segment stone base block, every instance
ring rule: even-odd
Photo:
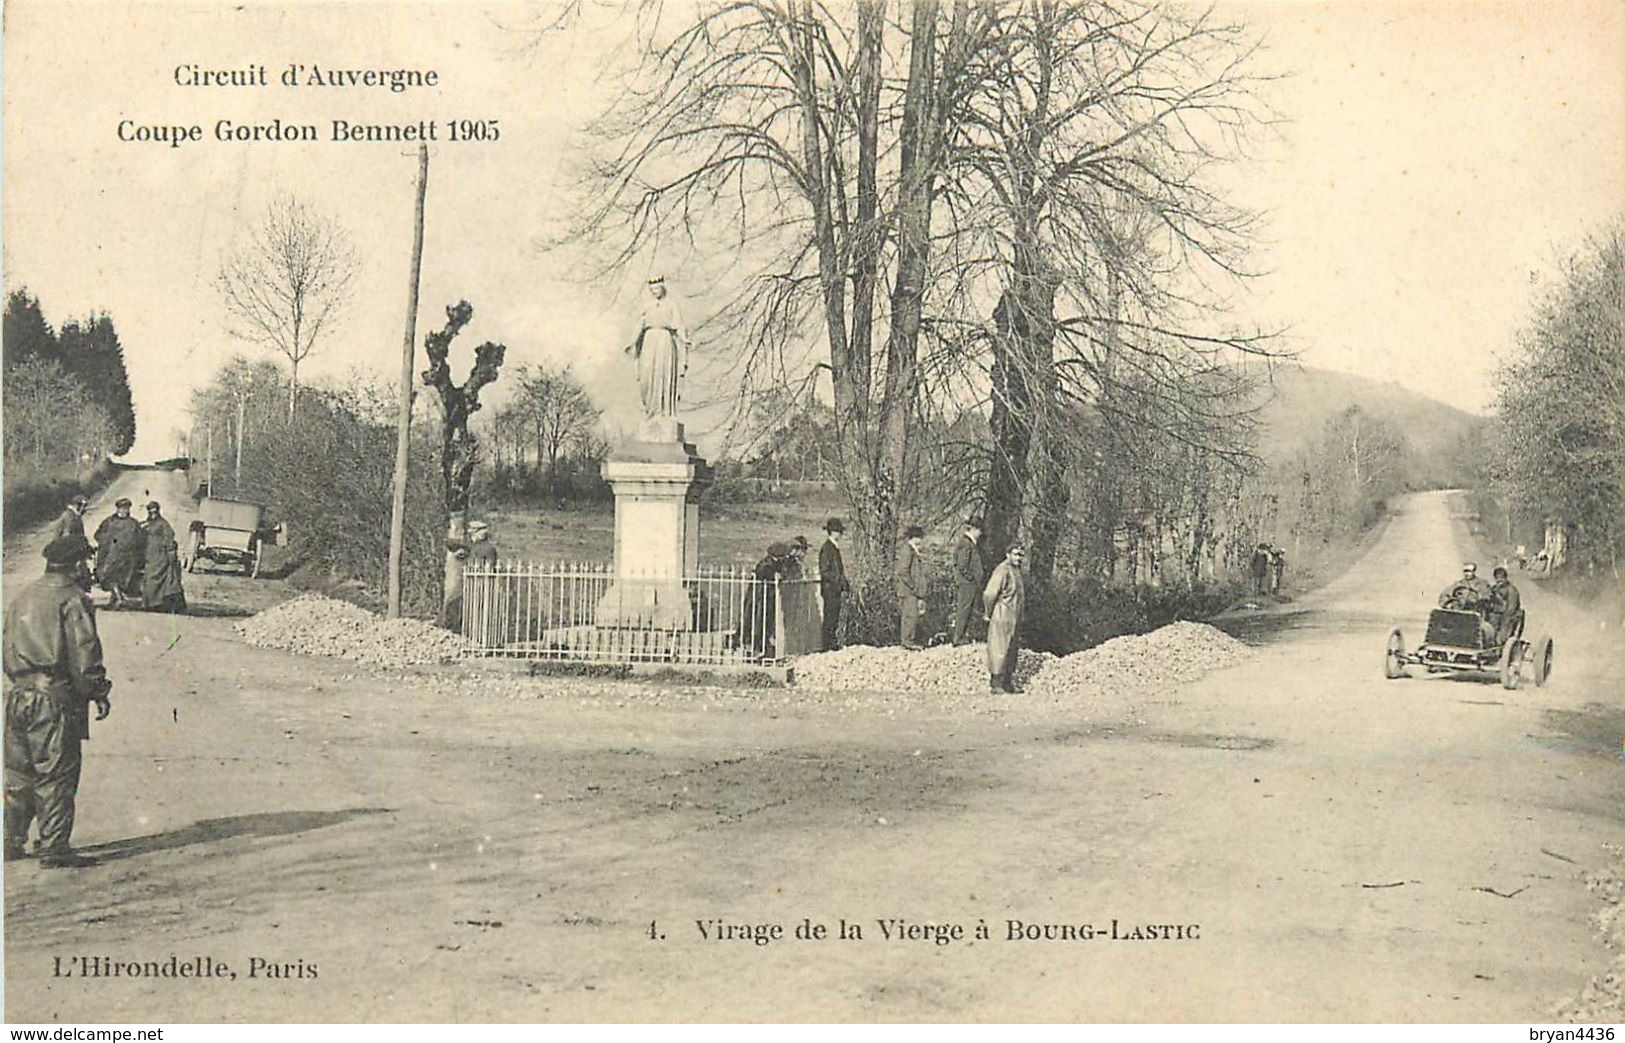
[[[595,612],[594,625],[601,629],[616,629],[678,631],[692,630],[694,625],[694,607],[692,597],[680,580],[620,581],[614,583],[600,600]]]

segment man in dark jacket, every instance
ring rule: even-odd
[[[1493,571],[1493,582],[1490,589],[1490,621],[1495,625],[1495,643],[1502,646],[1512,636],[1522,615],[1520,591],[1510,580],[1508,570],[1503,567],[1496,567]]]
[[[85,496],[76,494],[70,500],[57,520],[52,531],[52,539],[68,536],[85,537],[83,517],[89,503]]]
[[[925,612],[926,576],[924,565],[919,552],[925,533],[922,527],[914,525],[908,527],[905,533],[905,543],[899,552],[895,572],[896,588],[900,609],[900,634],[903,647],[909,649],[922,648],[918,638],[919,623]]]
[[[111,682],[107,679],[94,614],[85,592],[91,580],[85,562],[91,548],[83,535],[54,538],[45,548],[46,574],[23,589],[6,608],[0,654],[5,676],[4,768],[4,859],[10,861],[23,858],[30,825],[38,819],[40,863],[47,868],[72,868],[92,863],[73,854],[70,844],[82,761],[81,742],[88,737],[89,704],[96,704],[98,721],[109,714]]]
[[[844,570],[844,560],[839,541],[844,533],[844,523],[838,518],[830,518],[825,524],[826,538],[819,551],[819,582],[822,605],[821,637],[823,650],[830,651],[840,648],[839,629],[844,598],[850,591],[850,585]]]
[[[784,566],[792,553],[791,543],[775,541],[752,569],[753,582],[748,586],[741,637],[742,646],[755,658],[777,659],[777,581],[782,578]]]
[[[983,591],[987,577],[980,551],[981,522],[979,518],[972,517],[966,521],[962,538],[956,545],[954,556],[955,594],[955,606],[951,635],[953,645],[959,645],[970,641],[972,621],[980,614]]]
[[[99,584],[112,595],[112,607],[140,601],[140,592],[137,587],[144,557],[144,535],[140,523],[131,516],[131,502],[127,497],[116,500],[115,512],[102,521],[95,532],[96,548],[95,576]]]
[[[1272,564],[1272,558],[1270,545],[1266,543],[1259,543],[1251,557],[1250,568],[1255,596],[1268,593],[1269,576]]]

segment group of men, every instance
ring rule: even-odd
[[[1014,676],[1018,653],[1018,631],[1026,597],[1021,569],[1026,555],[1021,543],[1010,544],[1003,559],[989,576],[984,565],[981,546],[982,520],[975,517],[968,518],[954,548],[953,569],[955,597],[949,637],[955,646],[975,640],[971,629],[978,609],[987,628],[987,645],[991,691],[1015,693]],[[899,604],[901,645],[908,650],[922,649],[920,625],[927,613],[928,583],[922,547],[926,532],[920,525],[907,526],[894,570],[894,585]],[[823,607],[822,646],[827,651],[838,648],[841,612],[851,587],[845,571],[841,544],[845,526],[839,518],[830,518],[825,526],[826,539],[819,552],[819,584]]]
[[[94,580],[111,596],[110,608],[137,607],[160,611],[180,612],[186,607],[178,542],[173,528],[162,515],[161,506],[156,500],[146,504],[146,521],[139,521],[132,516],[132,500],[119,497],[114,510],[96,529],[93,549],[85,536],[83,517],[89,505],[86,496],[74,495],[58,519],[51,533],[53,541],[72,536],[84,541],[86,558],[94,557]]]
[[[1507,568],[1497,567],[1492,571],[1493,582],[1487,583],[1477,573],[1477,563],[1467,562],[1462,565],[1462,576],[1441,591],[1437,602],[1441,608],[1475,612],[1480,618],[1480,631],[1486,647],[1502,645],[1512,636],[1522,615],[1520,591],[1511,581]]]
[[[1280,593],[1286,558],[1285,549],[1262,541],[1256,547],[1250,559],[1250,569],[1255,595],[1271,595]]]

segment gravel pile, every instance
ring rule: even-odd
[[[1608,865],[1584,875],[1587,888],[1605,904],[1592,919],[1604,944],[1614,953],[1613,962],[1593,978],[1576,998],[1558,1006],[1553,1015],[1556,1021],[1583,1024],[1612,1024],[1625,1020],[1625,846],[1604,843],[1611,859]]]
[[[1250,656],[1250,649],[1244,643],[1207,624],[1179,621],[1142,635],[1129,635],[1111,639],[1095,647],[1048,662],[1032,680],[1032,694],[1062,699],[1086,699],[1103,689],[1132,688],[1164,688],[1191,681]]]
[[[1189,681],[1250,655],[1247,645],[1206,624],[1179,621],[1147,634],[1119,637],[1095,647],[1063,657],[1022,649],[1015,680],[1030,696],[1064,701],[1087,700],[1103,690],[1163,688]],[[979,645],[945,646],[912,652],[896,647],[851,646],[838,651],[802,656],[794,662],[797,688],[810,690],[957,695],[987,692],[986,647]]]
[[[850,646],[836,651],[801,656],[794,661],[796,688],[823,691],[856,691],[953,695],[985,694],[988,689],[987,653],[984,645],[977,644],[957,646],[945,645],[912,652],[899,647]],[[1048,653],[1021,650],[1016,675],[1018,685],[1025,685],[1054,657]]]
[[[307,593],[236,624],[234,628],[249,644],[304,654],[334,656],[369,665],[389,667],[438,663],[456,659],[463,644],[458,636],[426,622],[412,619],[388,620],[348,602]]]

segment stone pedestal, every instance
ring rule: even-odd
[[[645,422],[638,439],[624,446],[604,464],[603,475],[615,494],[614,583],[598,604],[594,622],[598,628],[689,630],[694,626],[694,607],[681,579],[698,571],[699,495],[712,479],[709,467],[692,444],[685,443],[682,425],[672,418],[657,418]]]

